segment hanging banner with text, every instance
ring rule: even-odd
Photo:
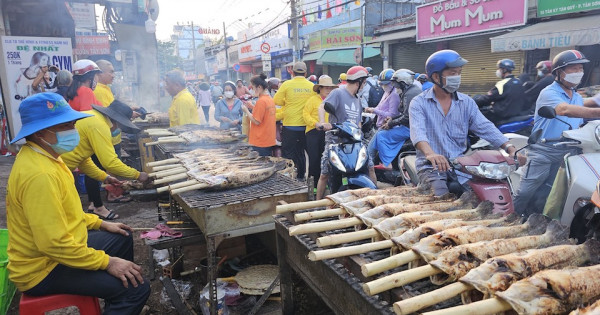
[[[600,9],[600,1],[596,0],[544,0],[542,1],[538,1],[538,9],[537,16],[542,17],[565,14],[583,11],[586,11]]]
[[[111,55],[109,39],[108,35],[76,35],[76,46],[74,50],[74,54],[78,56],[103,55]]]
[[[343,48],[360,46],[361,42],[361,36],[360,27],[355,27],[353,28],[343,28],[324,30],[310,34],[309,39],[309,51],[317,51],[323,49]],[[365,41],[371,40],[371,37],[365,37]]]
[[[33,80],[41,73],[44,67],[55,66],[60,70],[72,70],[73,59],[71,42],[71,38],[26,37],[17,36],[2,36],[0,39],[1,50],[4,57],[3,68],[0,72],[5,108],[7,112],[7,117],[9,125],[9,131],[11,140],[21,128],[20,116],[18,111],[21,101],[34,93],[32,85]],[[49,70],[49,85],[52,86],[55,78],[55,73]]]
[[[458,36],[483,32],[513,27],[526,24],[527,18],[527,0],[442,0],[417,7],[417,42],[443,39]]]

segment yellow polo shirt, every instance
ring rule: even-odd
[[[292,79],[284,82],[274,96],[274,101],[276,105],[281,106],[281,111],[277,116],[279,119],[283,114],[282,119],[283,126],[306,126],[303,116],[303,110],[307,100],[312,96],[317,94],[313,90],[314,84],[305,78],[300,76],[297,76]]]
[[[87,175],[100,181],[105,180],[107,175],[94,164],[90,157],[95,154],[102,165],[107,171],[118,176],[130,179],[137,179],[141,173],[137,170],[126,165],[120,160],[115,152],[111,137],[110,127],[112,124],[109,119],[99,112],[94,110],[84,112],[95,116],[85,118],[77,121],[75,126],[79,133],[80,137],[79,145],[73,151],[66,153],[60,156],[71,170],[78,168]]]
[[[39,284],[59,263],[74,268],[89,270],[104,270],[108,267],[109,256],[103,251],[87,247],[88,229],[99,229],[102,222],[97,216],[85,213],[82,208],[81,201],[75,187],[73,175],[60,157],[56,159],[36,144],[28,141],[22,148],[16,158],[8,180],[6,201],[7,215],[7,226],[9,231],[8,256],[9,260],[8,267],[10,279],[20,291],[28,290]]]
[[[170,107],[168,113],[169,113],[170,127],[178,126],[188,124],[200,124],[200,119],[196,105],[195,99],[191,93],[185,88],[174,96]]]
[[[303,112],[303,117],[306,124],[306,133],[315,128],[315,124],[319,122],[319,118],[318,111],[319,107],[323,100],[319,94],[317,94],[311,97],[310,97],[305,106]],[[328,122],[329,113],[325,113],[325,122]]]
[[[101,83],[97,83],[97,85],[94,90],[94,94],[103,107],[109,107],[115,99],[110,87],[106,85]],[[122,137],[120,132],[119,134],[113,137],[112,142],[114,146],[122,142]]]

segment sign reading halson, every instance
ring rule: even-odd
[[[527,0],[447,0],[428,4],[417,7],[417,41],[437,40],[457,36],[495,30],[517,26],[525,24],[527,19]]]

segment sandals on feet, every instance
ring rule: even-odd
[[[107,198],[107,202],[112,203],[126,203],[132,201],[132,199],[131,197],[127,197],[123,195],[120,196],[115,198],[111,200]]]
[[[110,213],[106,216],[103,216],[92,211],[95,215],[97,215],[100,219],[105,220],[114,220],[119,218],[118,214],[111,210],[107,209],[109,212]]]

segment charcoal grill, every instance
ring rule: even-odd
[[[361,286],[366,282],[376,279],[375,277],[364,277],[361,272],[361,265],[378,260],[389,257],[389,250],[382,250],[374,251],[364,254],[318,261],[310,261],[307,254],[313,250],[323,249],[316,245],[316,238],[326,235],[351,232],[354,228],[341,229],[315,234],[289,236],[289,228],[296,224],[293,219],[293,214],[274,216],[281,281],[281,291],[283,314],[293,314],[295,308],[292,274],[296,274],[314,291],[318,294],[335,314],[395,314],[393,307],[394,302],[432,291],[441,287],[432,284],[427,278],[371,297],[366,294]],[[458,296],[428,309],[442,309],[461,304],[460,297]],[[387,271],[379,276],[383,276],[407,269],[406,265]],[[370,242],[370,239],[346,244],[348,246]],[[309,222],[329,221],[335,218],[318,219]]]
[[[278,201],[283,200],[289,203],[304,201],[308,200],[308,189],[305,184],[280,174],[276,173],[268,179],[262,182],[248,186],[218,191],[212,191],[198,190],[172,196],[173,200],[180,205],[187,214],[199,227],[205,236],[206,240],[207,250],[209,289],[212,297],[211,314],[216,314],[216,279],[217,275],[216,264],[216,251],[219,245],[224,239],[264,232],[274,229],[273,215],[275,214],[275,207]]]

